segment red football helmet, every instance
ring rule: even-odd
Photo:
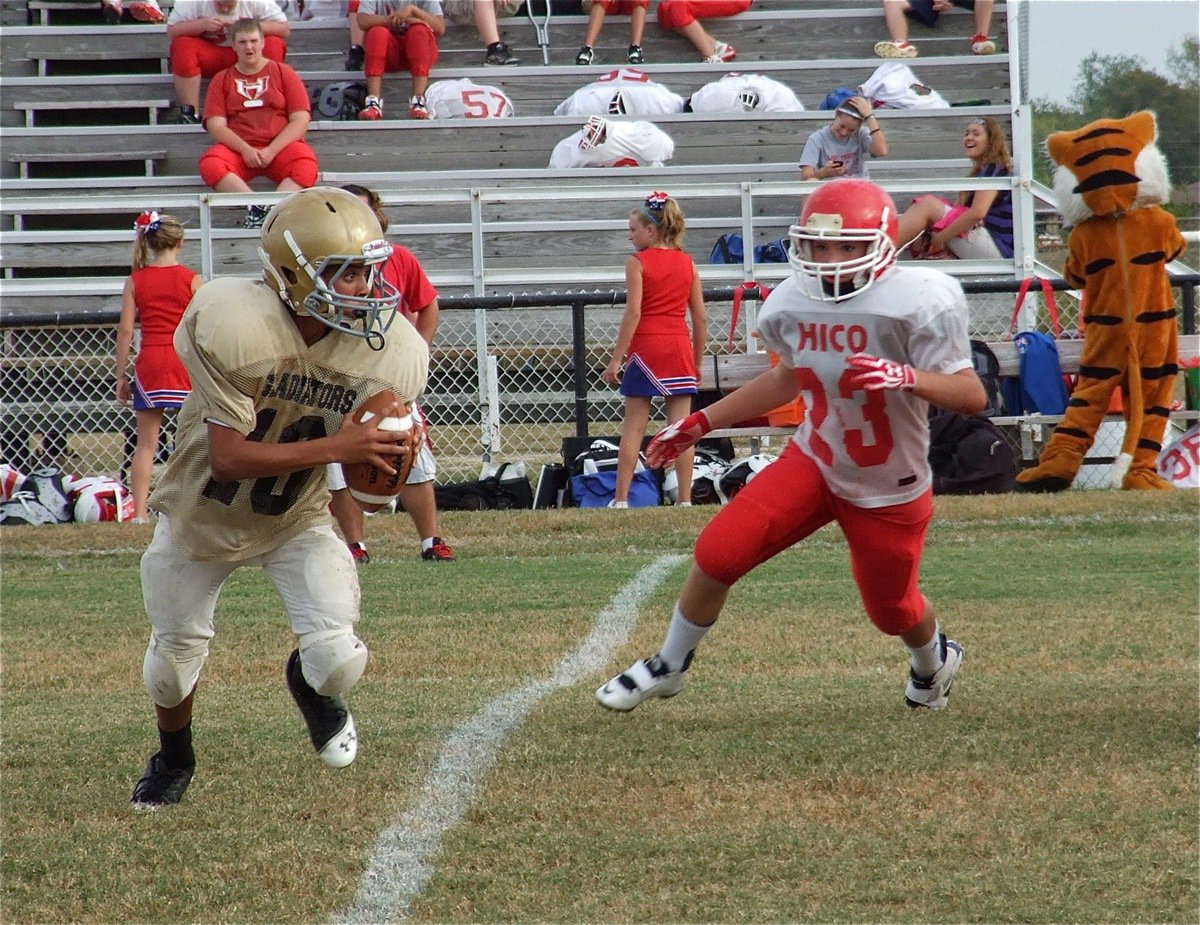
[[[792,245],[788,252],[789,261],[806,295],[823,301],[840,301],[865,291],[896,258],[898,238],[898,215],[894,202],[887,192],[872,182],[863,179],[847,178],[831,180],[808,197],[798,224],[790,228],[789,235]],[[866,243],[866,254],[847,260],[827,262],[814,259],[812,246],[814,242],[832,240]]]

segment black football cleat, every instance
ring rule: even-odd
[[[138,809],[156,809],[160,806],[178,804],[190,783],[195,769],[194,764],[186,767],[174,769],[168,768],[159,751],[149,759],[145,772],[134,788],[130,802]]]
[[[342,697],[320,695],[308,684],[303,674],[298,650],[293,650],[287,662],[285,674],[289,689],[306,723],[314,747],[323,761],[332,767],[341,768],[350,765],[355,759],[357,752],[357,735],[353,718]]]

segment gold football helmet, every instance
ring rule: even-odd
[[[355,195],[336,188],[316,187],[296,192],[273,208],[263,224],[259,254],[267,281],[294,312],[314,317],[337,331],[368,339],[375,348],[382,347],[383,336],[396,316],[402,297],[398,289],[383,277],[382,268],[392,253],[373,210]],[[369,274],[368,293],[362,296],[337,293],[333,283],[352,266],[367,266]]]

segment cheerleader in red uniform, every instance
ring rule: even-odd
[[[125,282],[116,349],[117,399],[123,404],[133,403],[137,425],[137,442],[131,466],[130,482],[135,505],[135,522],[145,522],[153,463],[158,444],[164,409],[178,409],[191,389],[190,379],[175,350],[173,342],[175,330],[192,297],[204,281],[202,276],[177,261],[185,238],[183,226],[175,218],[150,211],[137,216],[131,274]],[[135,325],[141,326],[141,341],[135,363],[134,378],[131,384],[127,372]]]
[[[700,279],[692,258],[681,249],[685,231],[685,216],[676,202],[663,192],[654,192],[629,216],[629,238],[636,251],[626,263],[627,304],[612,357],[603,375],[604,381],[620,387],[625,403],[613,507],[628,507],[629,492],[649,418],[652,397],[664,397],[668,422],[675,423],[690,413],[692,400],[698,389],[698,373],[707,338],[707,320]],[[678,504],[691,505],[693,453],[689,451],[680,455],[674,465],[678,483]]]

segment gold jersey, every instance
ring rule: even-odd
[[[383,350],[372,350],[365,339],[332,330],[313,345],[306,345],[287,306],[263,282],[225,277],[204,284],[194,297],[175,334],[175,347],[190,375],[193,389],[180,410],[175,450],[149,506],[169,517],[175,539],[194,559],[234,561],[261,554],[329,518],[324,466],[244,481],[218,482],[211,475],[207,434],[208,422],[229,426],[252,440],[281,443],[320,438],[336,433],[344,417],[386,387],[411,404],[425,388],[429,349],[413,327],[398,318],[388,329]]]

